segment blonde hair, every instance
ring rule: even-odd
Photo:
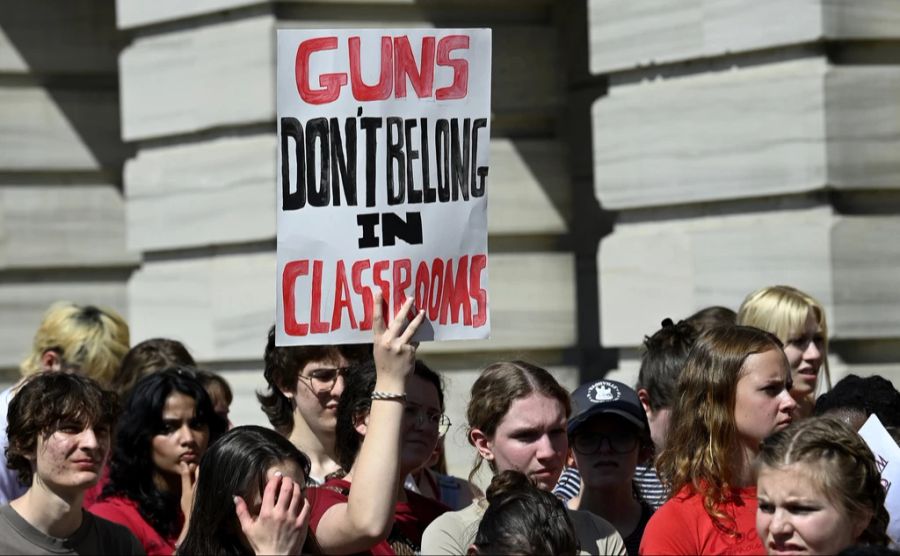
[[[755,328],[742,326],[725,326],[708,330],[697,339],[678,379],[667,445],[656,461],[659,475],[673,497],[687,486],[693,494],[703,496],[703,507],[718,528],[730,534],[736,534],[735,522],[719,508],[732,496],[733,479],[739,470],[733,468],[739,458],[739,440],[734,415],[737,384],[743,374],[742,369],[748,356],[773,350],[781,353],[782,346],[777,338],[771,334]]]
[[[470,432],[474,429],[478,429],[486,436],[492,439],[498,426],[515,400],[537,393],[558,400],[564,408],[567,419],[571,413],[571,404],[568,391],[560,385],[550,373],[542,368],[523,361],[501,361],[490,365],[484,369],[471,388],[471,397],[467,408],[468,436],[469,443],[474,445]],[[476,461],[469,475],[469,482],[472,482],[484,459],[476,452]],[[496,471],[493,460],[489,464],[492,471]]]
[[[90,305],[82,306],[69,302],[57,302],[50,306],[35,334],[31,354],[20,364],[20,371],[23,377],[43,371],[42,359],[45,353],[52,350],[58,352],[64,367],[79,369],[83,375],[98,381],[104,387],[108,387],[119,369],[122,360],[129,348],[130,339],[128,325],[120,315],[110,309],[101,309]]]
[[[817,299],[791,286],[777,285],[763,288],[748,295],[742,303],[737,316],[737,324],[756,327],[776,335],[783,344],[787,345],[798,333],[804,329],[807,318],[810,312],[816,320],[823,339],[822,366],[819,374],[824,376],[825,390],[832,388],[828,361],[828,329],[824,307]]]
[[[886,532],[890,517],[884,506],[885,492],[873,454],[861,437],[847,425],[838,419],[829,417],[813,417],[796,423],[769,437],[762,443],[756,466],[777,470],[791,465],[800,464],[810,468],[809,477],[818,484],[823,494],[849,517],[869,516],[870,520],[857,541],[863,543],[884,546],[889,542]]]

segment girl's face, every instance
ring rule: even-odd
[[[206,450],[209,440],[209,426],[199,421],[196,415],[196,403],[194,398],[174,390],[166,399],[162,413],[162,430],[151,438],[152,458],[157,472],[169,482],[181,473],[182,468],[189,464],[198,464],[201,457]]]
[[[834,504],[825,494],[815,477],[823,472],[822,468],[804,463],[795,463],[781,468],[761,467],[758,478],[758,494],[757,531],[766,549],[768,554],[835,554],[854,544],[869,522],[869,516],[851,516],[842,508]]]
[[[434,384],[414,374],[409,380],[407,391],[407,399],[401,427],[402,433],[401,462],[401,468],[406,474],[423,466],[433,455],[439,439],[440,417],[442,413],[438,391]]]
[[[789,393],[791,385],[790,373],[785,364],[784,355],[775,348],[764,352],[749,355],[744,362],[736,387],[735,400],[735,423],[737,431],[743,442],[753,450],[757,450],[760,442],[772,433],[783,429],[791,423],[793,412],[797,404]]]
[[[493,461],[497,472],[512,469],[523,473],[536,482],[540,489],[551,490],[555,486],[566,460],[568,445],[566,426],[567,420],[564,406],[555,398],[539,393],[534,393],[514,400],[509,409],[500,421],[492,438],[488,438],[480,429],[473,429],[470,434],[481,456],[488,461]]]
[[[825,357],[824,348],[824,337],[821,332],[819,323],[816,319],[814,312],[810,310],[802,329],[797,331],[788,338],[784,345],[784,351],[790,365],[793,381],[792,395],[795,399],[800,400],[813,394],[816,390],[818,373]]]

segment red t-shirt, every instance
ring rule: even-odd
[[[717,527],[703,507],[703,497],[695,494],[691,487],[685,487],[660,507],[650,519],[644,531],[639,551],[639,555],[678,554],[692,555],[701,554],[707,555],[726,554],[765,554],[765,549],[756,531],[757,491],[755,486],[733,490],[733,498],[719,508],[733,518],[736,532],[733,536]]]
[[[420,552],[422,532],[436,518],[450,509],[446,506],[430,498],[425,497],[409,490],[405,490],[408,502],[396,502],[393,526],[388,537],[361,554],[369,554],[375,556],[392,556],[396,554],[391,543],[400,543],[410,545],[416,552]],[[308,496],[311,506],[310,529],[315,533],[323,514],[334,505],[347,502],[351,483],[341,479],[333,479],[316,488],[309,489]]]
[[[135,502],[124,497],[114,496],[103,499],[93,505],[87,510],[95,515],[127,527],[140,542],[148,556],[170,556],[174,553],[177,536],[169,538],[161,536],[140,514]]]

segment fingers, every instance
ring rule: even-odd
[[[235,506],[235,512],[243,531],[247,531],[253,526],[253,518],[250,514],[245,501],[239,496],[234,496],[233,498]]]
[[[373,329],[376,337],[383,335],[385,333],[386,329],[384,322],[383,311],[383,297],[380,290],[374,295],[373,310]]]
[[[281,487],[282,474],[280,471],[276,471],[273,477],[268,481],[264,490],[261,506],[263,508],[267,508],[274,507],[276,504],[279,491]]]
[[[402,330],[407,314],[410,310],[414,301],[414,298],[407,298],[399,310],[391,321],[388,329],[391,334],[391,337],[398,337]]]
[[[411,344],[413,351],[417,346],[417,342],[414,346],[410,341],[425,318],[425,311],[421,309],[416,316],[408,325],[403,333],[400,337],[400,341],[404,344]]]
[[[281,479],[280,490],[278,494],[278,498],[275,509],[282,512],[287,512],[293,500],[293,493],[294,489],[297,485],[288,477],[274,477]]]
[[[287,510],[289,515],[292,516],[297,515],[302,508],[304,501],[304,495],[301,486],[297,483],[293,483],[293,491],[290,500],[290,504]]]

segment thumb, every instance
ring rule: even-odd
[[[235,512],[243,531],[246,532],[253,524],[253,519],[249,512],[249,511],[245,502],[240,496],[235,496],[233,497],[235,508]]]

